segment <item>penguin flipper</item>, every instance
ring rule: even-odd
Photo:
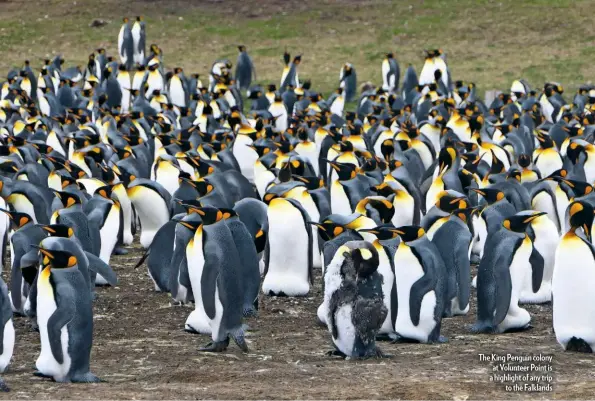
[[[98,257],[88,252],[85,252],[89,262],[89,269],[101,275],[110,285],[114,286],[118,283],[117,277],[115,273],[111,267]]]
[[[495,280],[497,284],[495,293],[496,301],[496,308],[493,321],[495,327],[501,323],[505,318],[508,312],[510,305],[510,301],[512,289],[512,283],[509,270],[507,269],[503,271],[495,271]]]
[[[417,281],[412,285],[410,292],[410,298],[409,302],[410,314],[411,321],[415,327],[419,324],[421,304],[425,295],[435,287],[436,283],[436,277],[430,274],[427,272]],[[439,301],[437,298],[437,304]]]
[[[207,258],[205,261],[201,278],[201,283],[202,301],[205,312],[210,319],[214,319],[216,315],[215,296],[219,274],[219,259],[213,260],[215,258]]]
[[[540,289],[543,278],[544,268],[544,261],[543,257],[534,246],[532,252],[530,256],[530,263],[532,270],[532,289],[533,293],[537,293]]]
[[[47,322],[47,328],[51,351],[56,361],[60,364],[64,362],[64,357],[62,348],[61,331],[62,328],[73,319],[76,312],[76,295],[73,288],[69,285],[65,284],[57,283],[56,287],[56,291],[59,301],[56,309]]]
[[[396,280],[393,280],[390,297],[391,311],[391,320],[393,328],[393,330],[396,323],[398,310],[398,295],[397,291]],[[394,273],[394,268],[393,270],[393,275]]]
[[[179,266],[179,283],[184,286],[190,290],[191,290],[191,284],[189,276],[188,269],[187,259],[184,258],[181,262]]]

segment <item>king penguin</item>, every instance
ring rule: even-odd
[[[5,372],[10,363],[13,352],[15,340],[15,331],[12,318],[13,314],[9,297],[7,285],[1,277],[0,280],[0,325],[1,323],[0,332],[0,373]]]
[[[594,218],[594,209],[589,203],[582,201],[577,201],[569,204],[569,229],[562,237],[555,254],[555,261],[552,281],[553,315],[553,326],[557,341],[565,350],[570,351],[592,353],[595,348],[595,327],[593,317],[595,310],[591,298],[593,294],[591,284],[595,278],[595,248],[592,243],[591,228]]]
[[[43,262],[37,280],[37,318],[41,339],[41,352],[36,362],[37,376],[49,377],[58,382],[76,382],[95,383],[101,380],[90,372],[90,358],[93,336],[93,314],[90,294],[85,284],[85,280],[77,265],[77,258],[69,252],[40,248],[39,252],[43,255]]]
[[[478,268],[477,283],[477,305],[478,311],[476,324],[471,327],[472,332],[479,333],[501,333],[529,328],[531,317],[527,310],[520,308],[518,304],[522,289],[530,268],[530,258],[534,245],[526,232],[532,220],[544,213],[536,212],[529,216],[521,212],[504,220],[501,229],[490,233],[486,241],[484,253]]]
[[[240,277],[240,268],[241,261],[235,245],[233,236],[224,218],[222,211],[211,207],[197,208],[196,212],[201,216],[202,224],[197,227],[194,237],[186,247],[193,293],[197,304],[201,303],[213,341],[199,351],[214,352],[219,352],[227,350],[230,335],[243,352],[249,352],[245,341],[242,323],[243,297],[243,289]]]
[[[262,286],[263,293],[268,295],[287,296],[305,296],[309,293],[311,284],[313,263],[312,256],[313,249],[312,230],[308,223],[309,217],[306,211],[299,202],[293,199],[277,198],[270,201],[267,213],[269,229],[265,251],[265,265],[264,278]]]
[[[136,211],[141,223],[141,229],[140,242],[144,249],[148,248],[159,228],[170,220],[171,214],[171,196],[169,192],[159,184],[153,181],[146,179],[138,178],[129,184],[127,190],[127,194]]]
[[[326,318],[327,326],[336,349],[329,354],[356,359],[387,356],[376,345],[376,336],[388,313],[383,301],[382,278],[377,272],[378,264],[378,256],[376,250],[370,243],[363,241],[351,241],[342,246],[337,252],[330,264],[325,279],[325,299],[329,305]]]
[[[445,338],[440,335],[442,317],[444,312],[445,266],[438,249],[427,237],[423,228],[416,226],[404,226],[393,229],[400,237],[401,241],[394,256],[395,275],[398,306],[394,327],[400,340],[427,343],[446,342]]]

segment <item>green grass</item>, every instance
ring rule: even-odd
[[[297,2],[282,2],[275,0],[213,1],[154,1],[90,0],[40,2],[0,2],[0,42],[3,48],[0,59],[2,73],[28,59],[38,67],[44,58],[62,53],[68,64],[84,65],[89,54],[97,47],[106,47],[111,54],[116,54],[117,37],[123,16],[143,15],[147,21],[148,43],[158,43],[164,51],[166,65],[171,68],[181,65],[188,72],[198,72],[205,78],[212,61],[223,56],[235,61],[237,44],[245,44],[253,58],[260,84],[278,83],[283,66],[282,53],[286,49],[293,55],[303,53],[300,76],[311,78],[314,88],[326,95],[336,89],[340,65],[348,61],[355,65],[360,83],[367,81],[381,84],[380,69],[383,54],[391,50],[395,53],[403,71],[411,63],[419,73],[423,63],[422,49],[443,48],[454,78],[476,83],[480,91],[509,88],[511,81],[522,77],[539,89],[546,80],[560,81],[569,91],[575,89],[595,72],[592,66],[595,49],[592,45],[594,36],[588,32],[594,1],[567,0],[491,1],[486,0],[358,1],[332,2],[305,0]],[[100,28],[90,28],[89,23],[96,18],[111,20],[110,24]]]

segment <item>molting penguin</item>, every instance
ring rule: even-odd
[[[382,278],[377,272],[378,262],[378,256],[376,250],[370,243],[363,241],[351,241],[340,247],[330,264],[325,279],[325,299],[329,305],[326,318],[328,330],[331,334],[336,349],[329,354],[352,358],[358,358],[382,357],[385,355],[377,347],[375,343],[376,336],[388,313],[383,301]]]

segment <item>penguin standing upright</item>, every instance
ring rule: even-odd
[[[387,53],[382,63],[382,74],[383,82],[382,89],[391,93],[393,93],[397,90],[399,86],[400,72],[400,68],[398,63],[394,57],[394,53]]]
[[[435,244],[445,263],[446,270],[445,295],[445,304],[444,317],[449,317],[455,315],[465,315],[469,310],[470,284],[470,276],[471,274],[469,257],[472,235],[469,229],[469,224],[472,214],[476,209],[469,208],[455,210],[450,217],[435,233],[432,239],[432,243]]]
[[[558,246],[560,239],[556,225],[552,222],[546,214],[533,218],[530,224],[529,234],[533,243],[534,248],[530,258],[531,268],[527,275],[520,298],[520,303],[544,303],[552,301],[551,290],[551,284],[554,267],[556,250]],[[528,211],[524,213],[529,217],[535,213]]]
[[[228,348],[230,335],[244,352],[248,352],[248,348],[245,342],[242,324],[243,294],[243,289],[239,275],[241,260],[234,243],[234,238],[224,219],[222,211],[211,207],[205,207],[196,209],[202,220],[202,224],[196,228],[194,237],[187,246],[188,265],[196,306],[201,306],[212,337],[212,342],[199,350],[209,352],[221,352]]]
[[[122,63],[128,71],[132,70],[132,67],[134,63],[134,43],[132,31],[131,27],[129,23],[129,20],[126,16],[123,20],[123,24],[120,30],[118,38],[118,52]]]
[[[396,289],[398,300],[398,308],[394,325],[397,334],[401,340],[410,340],[422,343],[431,343],[447,341],[440,334],[442,317],[444,312],[445,266],[438,249],[427,237],[423,228],[416,226],[404,226],[393,229],[400,237],[401,241],[395,253],[394,258]]]
[[[256,80],[256,73],[251,57],[247,54],[246,46],[242,45],[238,46],[239,51],[238,58],[236,64],[235,77],[236,83],[239,89],[244,90],[248,90],[252,81],[253,75]]]
[[[263,293],[268,295],[287,296],[304,296],[309,293],[311,284],[313,263],[312,256],[313,249],[312,230],[308,224],[309,216],[299,202],[293,199],[275,198],[270,201],[267,213],[269,224],[269,229],[265,251],[265,268],[262,286]]]
[[[160,185],[152,180],[138,178],[129,184],[127,190],[127,194],[136,211],[141,223],[141,229],[140,242],[144,249],[148,248],[159,228],[170,220],[171,214],[171,195]]]
[[[555,262],[552,281],[553,315],[553,326],[557,341],[565,350],[570,351],[592,353],[595,348],[595,326],[593,318],[595,311],[595,304],[592,300],[592,283],[595,278],[595,248],[592,243],[591,230],[594,217],[593,207],[589,203],[582,201],[577,201],[570,204],[568,209],[570,217],[569,229],[561,239],[555,255]]]
[[[491,232],[486,240],[484,253],[478,268],[477,283],[477,305],[478,311],[476,324],[472,326],[471,331],[478,333],[501,333],[513,330],[521,330],[529,327],[531,317],[527,310],[519,307],[518,303],[525,281],[530,269],[530,257],[534,246],[526,231],[532,220],[545,213],[535,212],[529,216],[521,212],[506,219],[502,223],[503,229]]]
[[[325,299],[329,305],[326,318],[327,326],[336,349],[330,354],[353,358],[360,358],[381,357],[385,356],[375,343],[376,336],[388,313],[383,301],[382,278],[377,272],[378,262],[378,256],[376,250],[370,243],[363,241],[351,241],[340,247],[330,264],[325,277]]]
[[[135,21],[132,26],[131,31],[133,42],[133,59],[134,63],[139,65],[144,63],[145,58],[146,42],[146,38],[145,23],[143,20],[142,16],[137,16]]]
[[[7,285],[1,277],[0,279],[0,373],[5,372],[10,363],[13,352],[15,340],[15,331],[12,318],[13,314],[9,297]],[[0,390],[2,387],[2,383],[0,383]]]
[[[351,63],[346,63],[341,69],[339,79],[340,82],[339,85],[344,91],[345,101],[348,102],[352,101],[355,97],[357,89],[357,75],[355,69]]]
[[[58,382],[76,382],[95,383],[101,380],[91,373],[89,367],[93,333],[93,313],[90,295],[83,276],[77,266],[76,256],[66,251],[39,248],[39,252],[43,258],[43,262],[37,278],[37,318],[41,339],[41,352],[36,362],[37,374],[45,377],[49,377]]]

